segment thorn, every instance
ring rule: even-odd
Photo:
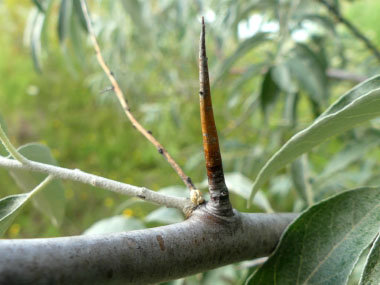
[[[231,204],[229,200],[228,190],[225,183],[222,161],[215,121],[213,113],[211,93],[210,87],[208,67],[206,51],[205,34],[205,26],[204,19],[202,16],[202,26],[199,47],[199,71],[200,93],[199,91],[201,123],[203,138],[203,143],[206,165],[210,195],[211,199],[210,207],[219,214],[228,216],[233,215]]]
[[[202,15],[202,26],[200,38],[200,56],[206,58],[206,54],[205,41],[205,27],[204,18]]]

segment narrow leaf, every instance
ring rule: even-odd
[[[373,244],[369,254],[360,282],[360,285],[364,285],[375,284],[380,281],[380,235],[379,233],[376,239]]]
[[[75,0],[73,0],[73,10],[75,14],[79,19],[81,26],[82,27],[84,31],[88,32],[88,29],[86,21],[84,14],[84,12],[81,5],[81,1]],[[85,5],[87,4],[85,1]]]
[[[41,13],[45,13],[45,9],[42,4],[39,0],[32,0],[32,1],[36,6]]]
[[[320,119],[328,115],[335,113],[340,110],[342,109],[355,100],[362,96],[367,94],[375,89],[380,88],[380,75],[377,75],[357,85],[353,88],[351,89],[343,95],[328,108],[318,119]]]
[[[345,284],[354,266],[364,249],[371,243],[378,232],[380,225],[380,188],[360,188],[339,194],[310,208],[299,216],[287,229],[283,235],[277,248],[274,253],[268,260],[256,273],[249,284],[332,284],[336,285]]]
[[[236,91],[241,88],[243,84],[244,84],[252,79],[263,70],[266,66],[266,64],[264,63],[260,63],[256,64],[253,64],[248,67],[242,75],[237,78],[236,83],[235,81],[231,88],[231,92],[232,94],[237,93]]]
[[[299,84],[307,93],[307,94],[314,103],[322,107],[325,103],[327,98],[327,79],[325,70],[317,55],[307,46],[302,44],[297,44],[296,48],[293,51],[294,55],[291,59],[287,61],[287,66],[292,74]]]
[[[284,106],[284,110],[283,117],[285,121],[286,122],[292,126],[295,126],[297,121],[297,108],[299,100],[299,94],[298,92],[296,93],[290,93],[286,94],[286,96]]]
[[[58,226],[63,219],[64,214],[65,202],[64,192],[62,184],[59,180],[54,180],[47,185],[45,189],[33,197],[33,203],[36,207],[36,208],[49,217],[54,225]],[[45,146],[37,143],[33,143],[22,146],[17,150],[27,158],[31,160],[54,165],[58,165],[56,161],[52,156],[49,149]],[[33,173],[23,170],[11,170],[10,172],[12,176],[23,191],[29,191],[37,186],[48,175],[39,173]]]
[[[360,138],[351,142],[344,147],[343,150],[336,154],[332,157],[324,168],[323,173],[316,180],[324,180],[332,176],[337,172],[343,169],[352,163],[364,157],[366,153],[372,149],[380,144],[380,131],[372,129],[367,132]]]
[[[272,77],[272,68],[270,68],[264,76],[262,83],[260,95],[260,103],[262,111],[265,116],[265,118],[268,114],[269,109],[275,102],[278,96],[279,90],[275,82]]]
[[[367,121],[380,115],[380,88],[372,91],[364,95],[353,101],[342,109],[330,114],[324,116],[316,121],[307,128],[298,133],[285,143],[282,148],[273,155],[260,171],[257,177],[251,193],[251,198],[255,193],[267,180],[271,175],[302,154],[309,151],[314,147],[331,137],[339,134],[347,130],[352,128],[356,125]]]
[[[131,18],[134,24],[141,30],[145,32],[146,32],[147,28],[145,18],[144,20],[142,8],[140,1],[136,0],[122,0],[121,3],[125,11]]]
[[[69,29],[70,20],[72,9],[72,0],[61,0],[60,8],[59,10],[58,27],[58,31],[59,41],[62,43],[65,39],[67,35],[67,33]]]
[[[309,206],[313,204],[312,190],[311,187],[309,180],[308,171],[308,164],[306,156],[302,156],[294,161],[291,165],[291,175],[294,186],[296,190],[299,195]]]
[[[239,59],[256,46],[268,40],[268,34],[266,33],[260,32],[242,42],[238,47],[234,53],[224,61],[218,69],[216,77],[214,82],[216,82],[222,78],[230,69],[238,59]]]
[[[29,197],[29,194],[20,194],[16,195],[8,196],[7,197],[0,199],[0,238],[12,223],[14,219],[18,213],[22,208]]]
[[[226,185],[230,192],[234,193],[245,199],[249,199],[249,192],[254,182],[249,179],[249,178],[238,172],[225,173]],[[260,190],[255,196],[252,203],[269,213],[273,212],[273,210],[268,199]]]
[[[5,156],[9,155],[8,151],[6,149],[2,143],[0,141],[0,155]],[[3,130],[4,130],[5,134],[7,134],[7,126],[3,118],[0,113],[0,125]]]
[[[281,63],[274,66],[271,71],[272,79],[281,90],[287,93],[294,93],[298,90],[297,89],[293,82],[291,77],[289,68],[286,63]]]
[[[30,45],[32,56],[34,66],[36,70],[36,71],[40,72],[42,71],[41,64],[41,35],[45,18],[45,15],[38,10],[36,9],[34,14],[31,16],[33,17],[32,21],[32,25],[30,35]]]

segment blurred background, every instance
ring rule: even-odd
[[[251,208],[246,208],[246,200],[257,173],[271,155],[283,145],[292,135],[306,127],[336,99],[357,84],[379,72],[380,56],[380,28],[378,21],[380,2],[375,0],[326,0],[302,1],[298,0],[182,1],[95,0],[88,2],[94,27],[105,59],[121,85],[134,115],[166,148],[198,186],[206,193],[207,187],[200,126],[198,90],[198,46],[201,15],[205,17],[207,32],[207,45],[214,109],[226,176],[234,207],[241,211],[260,212],[302,211],[313,203],[344,190],[365,185],[379,185],[380,175],[376,170],[379,166],[380,120],[373,120],[326,142],[278,173],[257,195]],[[63,0],[2,0],[0,4],[0,117],[12,142],[17,146],[35,142],[48,147],[52,156],[60,166],[84,171],[169,194],[186,197],[188,192],[177,175],[151,144],[133,128],[123,113],[112,91],[108,91],[110,84],[98,64],[89,41],[79,1]],[[60,194],[50,197],[57,206],[49,212],[37,202],[26,206],[6,233],[4,238],[28,238],[65,236],[136,229],[168,224],[182,220],[182,214],[175,210],[157,207],[137,200],[85,185],[64,181],[59,187]],[[206,284],[238,284],[252,269],[253,263],[242,263],[186,279],[188,283],[201,281]],[[22,192],[16,175],[0,168],[0,197]],[[305,183],[298,183],[301,176]]]

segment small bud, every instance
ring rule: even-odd
[[[193,190],[191,190],[190,193],[190,199],[193,204],[198,205],[202,204],[204,201],[203,196],[202,198],[202,193],[197,189]]]

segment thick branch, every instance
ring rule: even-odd
[[[96,53],[97,61],[98,59],[99,64],[107,76],[113,87],[115,93],[126,115],[134,127],[149,141],[155,146],[157,150],[168,162],[180,177],[186,186],[191,190],[197,190],[192,181],[184,172],[181,168],[176,162],[169,154],[167,151],[153,135],[150,131],[146,130],[137,120],[131,112],[130,108],[118,83],[114,75],[106,63],[103,57],[92,26],[91,21],[85,0],[80,0],[82,8],[86,21],[91,40]]]
[[[0,240],[0,284],[102,284],[108,282],[132,284],[147,284],[161,282],[179,278],[232,263],[269,255],[274,249],[282,233],[288,224],[295,218],[295,214],[244,214],[236,213],[233,217],[221,218],[210,214],[202,210],[197,210],[193,216],[184,222],[163,227],[108,235],[98,235],[43,239],[15,240]]]
[[[337,20],[338,21],[345,25],[355,36],[363,42],[366,46],[374,55],[379,62],[380,62],[380,52],[374,44],[356,27],[348,20],[342,16],[340,12],[335,6],[331,5],[328,1],[324,0],[316,0],[328,8],[329,11],[334,15]]]
[[[188,199],[168,196],[156,192],[143,187],[139,187],[119,182],[91,174],[86,173],[78,169],[73,170],[51,165],[41,163],[28,160],[28,164],[23,164],[16,160],[5,158],[0,156],[0,166],[9,169],[21,169],[48,174],[61,179],[75,181],[116,192],[121,194],[134,196],[149,202],[170,207],[177,208],[187,213],[191,207],[191,203]]]
[[[200,102],[200,110],[202,131],[203,143],[208,179],[210,198],[210,203],[208,203],[208,207],[218,214],[228,216],[233,214],[231,205],[229,199],[229,194],[225,182],[217,131],[214,118],[213,111],[210,87],[206,49],[205,38],[205,26],[203,16],[202,18],[202,27],[199,48],[199,72],[200,90],[199,94]]]

